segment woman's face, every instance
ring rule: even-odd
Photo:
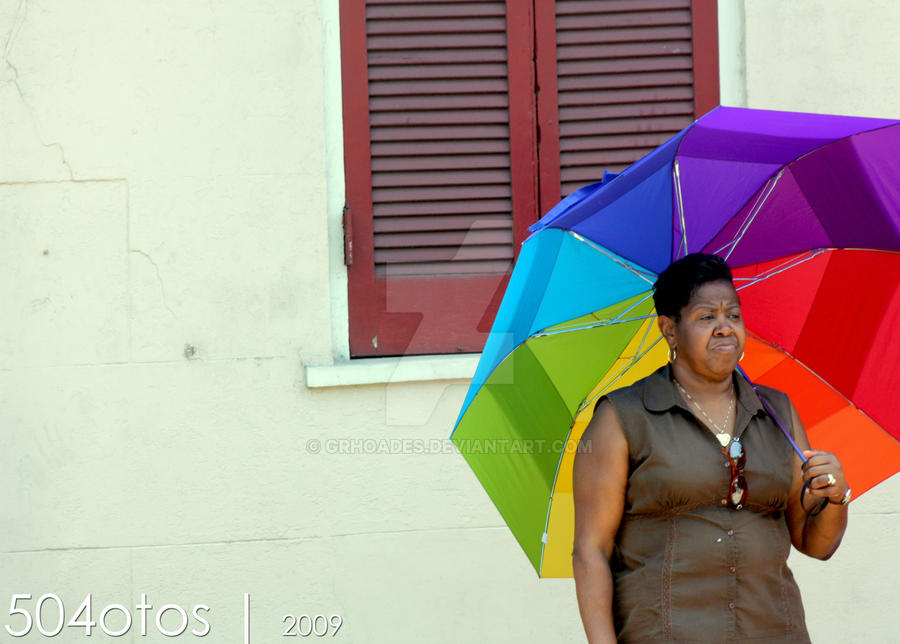
[[[671,332],[666,334],[671,346],[673,340],[678,353],[677,361],[697,374],[706,378],[722,379],[732,372],[744,350],[746,335],[738,296],[733,286],[728,281],[714,281],[705,284],[698,288],[688,303],[681,310],[679,323],[670,323]]]

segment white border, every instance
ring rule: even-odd
[[[718,0],[718,25],[720,104],[735,107],[747,107],[746,66],[745,11],[744,0]]]
[[[326,195],[329,267],[330,330],[333,360],[330,364],[305,366],[307,387],[313,388],[401,382],[472,379],[480,354],[431,355],[384,358],[350,359],[349,342],[349,314],[347,269],[344,263],[343,214],[345,200],[345,180],[344,175],[342,93],[339,2],[332,0],[320,0],[322,52],[323,94]]]
[[[458,355],[432,355],[357,359],[340,362],[330,365],[306,365],[306,383],[308,388],[318,388],[388,383],[455,380],[469,380],[473,377],[481,354],[462,354]]]
[[[344,263],[343,213],[345,195],[343,146],[342,83],[341,68],[339,3],[332,0],[320,0],[322,37],[322,54],[326,196],[328,239],[330,309],[332,351],[335,361],[346,361],[350,359],[349,346],[349,316],[347,286],[347,269]]]

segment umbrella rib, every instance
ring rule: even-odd
[[[787,165],[790,166],[807,157],[827,147],[843,141],[852,139],[861,135],[877,132],[876,131],[897,127],[900,123],[897,119],[887,123],[870,129],[857,131],[829,141],[817,147],[812,149],[790,161]]]
[[[788,169],[802,159],[823,149],[829,146],[845,140],[849,140],[855,137],[875,132],[882,130],[900,126],[900,121],[893,121],[888,123],[874,127],[870,129],[858,131],[832,140],[808,151],[800,156],[795,158],[784,165],[781,171]],[[727,244],[715,252],[716,255],[729,245]]]
[[[571,230],[566,231],[579,241],[586,244],[592,248],[604,254],[611,260],[620,266],[651,285],[655,283],[646,276],[655,276],[656,274],[648,271],[644,272],[639,271],[591,240],[590,240]]]
[[[687,254],[688,243],[686,233],[686,228],[680,179],[680,173],[678,160],[676,156],[673,162],[673,182],[675,187],[676,197],[676,201],[679,213],[679,220],[681,231],[681,240],[677,256],[682,257],[682,251]]]
[[[755,219],[761,209],[774,189],[775,185],[780,178],[784,170],[782,169],[774,178],[770,177],[766,183],[766,189],[758,193],[755,203],[733,237],[731,241],[718,250],[720,251],[730,247],[725,257],[726,261],[734,251],[737,245],[742,239]]]
[[[724,258],[727,261],[736,248],[739,242],[741,241],[763,206],[773,191],[784,171],[783,169],[767,181],[768,186],[766,190],[758,194],[756,202],[745,220],[741,225],[730,242],[724,245],[714,252],[717,254],[730,246],[730,248]]]
[[[630,370],[633,366],[656,346],[663,338],[661,336],[652,342],[643,352],[637,353],[633,359],[624,367],[620,373],[615,376],[605,388],[594,397],[596,399],[600,395],[610,390],[610,386],[616,382]],[[648,325],[641,343],[642,346],[647,336],[652,325]]]
[[[776,343],[770,340],[761,337],[751,332],[747,334],[760,342],[769,346],[777,350],[789,359],[795,362],[820,381],[829,389],[839,396],[847,404],[873,423],[877,428],[896,440],[893,435],[882,427],[882,425],[840,391],[838,390],[822,376],[794,355]],[[763,378],[767,372],[772,370],[770,369],[759,376]]]
[[[592,396],[586,398],[578,408],[576,414],[581,412],[585,408],[610,390],[610,387],[623,377],[634,365],[650,351],[662,340],[662,335],[649,346],[643,352],[636,354],[634,358],[626,365],[622,369],[603,389]],[[641,343],[642,346],[652,325],[648,325]]]
[[[563,460],[561,456],[558,462],[551,489],[551,493],[545,518],[544,529],[541,538],[544,545],[541,549],[541,554],[539,566],[539,576],[543,566],[543,561],[545,549],[549,536],[548,532],[550,515],[553,501],[553,492],[555,491],[561,465]],[[662,337],[660,337],[643,353],[635,357],[633,361],[615,378],[618,379],[631,366],[644,355],[651,350]],[[645,341],[652,325],[647,325],[644,335],[639,346],[639,350]],[[573,423],[569,428],[565,440],[567,446],[571,437],[574,420],[573,416]],[[585,400],[579,407],[575,414],[576,415],[582,411],[588,403]]]
[[[604,320],[582,326],[577,326],[569,328],[550,331],[540,331],[529,337],[532,338],[542,337],[576,331],[584,330],[617,324],[644,320],[655,317],[655,314],[650,314],[646,315],[631,318]]]
[[[792,266],[809,258],[814,253],[819,253],[832,249],[824,248],[818,249],[810,249],[804,257],[800,259],[796,259],[796,256],[789,257],[784,262],[772,267],[766,272],[762,274],[767,276],[770,272],[778,270],[789,265]],[[733,277],[734,281],[742,280],[743,281],[753,281],[759,279],[758,275],[754,277]]]
[[[880,430],[885,431],[881,424],[874,420],[863,410],[845,395],[837,389],[823,377],[794,355],[778,344],[768,339],[763,338],[752,332],[748,332],[748,335],[761,343],[769,346],[780,352],[787,358],[795,362],[816,378],[846,402],[846,404],[852,407],[864,415],[876,425]],[[756,378],[755,382],[758,382],[760,377],[765,377],[765,374],[772,370],[774,366]]]
[[[587,323],[574,324],[570,326],[562,326],[567,323],[553,326],[558,327],[552,331],[540,330],[534,333],[531,337],[540,337],[581,330],[605,326],[644,319],[654,315],[641,316],[630,318],[623,318],[623,316],[648,299],[653,294],[648,292],[645,296],[614,316],[613,318]]]
[[[835,249],[818,249],[812,251],[802,258],[774,267],[767,272],[752,278],[734,278],[738,280],[748,281],[748,283],[741,285],[735,289],[739,291],[756,284],[769,278],[786,271],[800,264],[804,263],[829,250]]]

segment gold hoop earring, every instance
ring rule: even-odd
[[[670,347],[668,351],[668,356],[669,362],[675,363],[674,362],[676,361],[677,357],[677,348],[673,347]]]
[[[738,362],[742,361],[744,357],[745,353],[743,351],[741,355],[739,358]]]

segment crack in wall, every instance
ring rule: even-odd
[[[481,530],[507,532],[508,528],[504,525],[490,526],[441,526],[425,528],[414,528],[395,530],[368,530],[356,532],[286,537],[237,538],[212,541],[147,544],[104,545],[96,546],[48,546],[41,548],[8,550],[0,554],[11,555],[25,555],[56,552],[85,551],[138,550],[209,547],[240,545],[275,544],[279,543],[290,544],[298,544],[332,539],[412,534],[422,534],[450,532],[477,531]]]
[[[174,319],[178,319],[177,315],[174,312],[168,305],[166,293],[164,285],[158,265],[156,263],[148,253],[138,249],[129,249],[129,253],[135,253],[144,256],[151,264],[154,267],[161,292],[164,307],[167,309]]]
[[[15,88],[30,119],[35,135],[42,146],[46,147],[55,148],[59,151],[61,164],[65,167],[71,181],[76,181],[72,168],[67,159],[65,151],[61,144],[57,142],[46,143],[40,132],[36,115],[26,99],[21,87],[18,82],[18,71],[14,65],[5,59],[6,66],[12,70],[14,75],[9,81]]]
[[[66,170],[71,181],[75,180],[73,169],[69,163],[64,148],[60,142],[51,142],[47,143],[41,134],[36,115],[28,101],[19,82],[19,73],[17,68],[10,62],[9,57],[18,34],[25,21],[27,13],[27,0],[20,0],[13,23],[4,44],[2,61],[8,69],[12,71],[12,76],[2,79],[14,86],[28,115],[36,137],[42,146],[57,149],[60,155],[60,160]]]
[[[20,0],[16,10],[16,13],[11,27],[4,44],[3,58],[5,60],[8,56],[16,36],[21,26],[24,22],[27,12],[27,0]]]

